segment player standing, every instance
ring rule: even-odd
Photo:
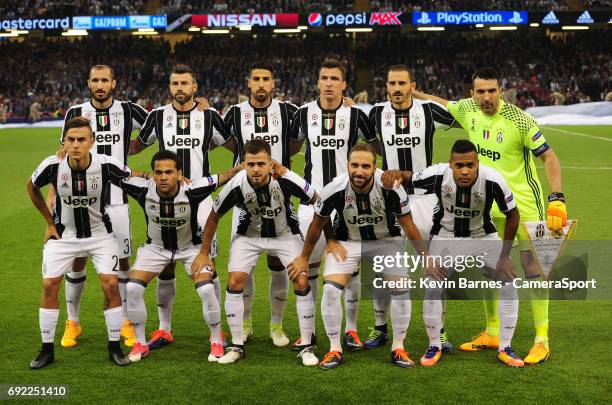
[[[129,355],[130,362],[138,361],[149,355],[149,349],[146,341],[145,326],[147,315],[144,299],[144,292],[147,285],[170,263],[182,262],[188,274],[192,279],[202,303],[203,316],[211,332],[211,350],[208,360],[213,362],[223,355],[220,316],[220,306],[212,284],[213,272],[201,272],[196,276],[191,274],[191,264],[200,250],[201,236],[198,229],[197,214],[200,203],[205,199],[219,186],[223,184],[241,169],[237,166],[226,173],[194,180],[188,186],[179,183],[181,161],[173,151],[161,150],[154,155],[151,162],[153,173],[153,179],[132,178],[122,182],[121,187],[140,204],[144,211],[147,224],[147,240],[138,250],[136,260],[127,285],[128,303],[128,314],[136,331],[137,341]]]
[[[68,158],[61,160],[54,155],[45,159],[34,172],[28,183],[28,193],[33,203],[47,222],[42,268],[43,288],[40,302],[39,319],[42,342],[41,352],[30,364],[30,368],[37,369],[54,362],[54,338],[59,312],[58,293],[64,273],[68,273],[77,257],[91,257],[100,279],[105,298],[104,313],[107,327],[109,359],[121,367],[130,363],[120,349],[120,330],[125,317],[118,288],[118,248],[112,233],[112,224],[105,210],[109,188],[107,183],[120,184],[121,180],[130,176],[130,170],[122,163],[109,156],[89,153],[95,142],[89,120],[81,116],[66,121],[64,128],[64,143]],[[52,216],[39,189],[52,183],[57,191],[54,212]]]
[[[371,261],[376,256],[396,256],[404,253],[406,248],[401,229],[411,239],[418,254],[425,254],[425,244],[421,242],[421,237],[411,218],[408,196],[403,187],[388,190],[383,188],[381,177],[384,172],[376,168],[376,150],[369,145],[362,144],[352,147],[348,157],[348,171],[338,176],[330,183],[324,187],[316,204],[316,210],[308,230],[303,249],[289,267],[291,276],[307,271],[311,254],[321,234],[324,225],[328,222],[333,211],[337,213],[334,222],[334,242],[341,245],[340,249],[329,247],[324,269],[323,295],[321,305],[321,311],[330,344],[329,351],[319,366],[324,369],[334,368],[343,363],[341,340],[342,312],[340,296],[360,264]],[[383,271],[383,280],[404,281],[404,286],[398,285],[391,290],[394,298],[391,302],[391,319],[393,323],[393,339],[391,358],[392,363],[402,368],[414,366],[403,345],[411,315],[411,302],[407,283],[408,269],[394,266]]]
[[[387,91],[389,101],[375,105],[370,111],[369,118],[380,140],[383,160],[383,170],[398,170],[415,172],[424,169],[432,164],[434,132],[438,129],[447,129],[455,123],[454,119],[444,107],[437,103],[412,98],[412,92],[416,87],[411,70],[405,65],[393,65],[388,68]],[[388,338],[387,316],[391,297],[388,290],[376,289],[373,295],[375,318],[375,325],[364,342],[364,348],[375,348],[384,344]],[[417,189],[410,196],[410,208],[413,220],[423,239],[428,241],[436,199],[433,195],[425,194],[425,190]],[[452,344],[448,341],[446,333],[442,331],[442,341],[445,352],[452,350]]]
[[[233,178],[220,193],[215,201],[213,210],[205,226],[201,251],[193,266],[194,273],[198,274],[199,270],[214,267],[209,257],[211,242],[221,216],[235,206],[241,210],[236,233],[231,241],[228,269],[229,274],[226,297],[224,306],[233,344],[219,361],[220,364],[228,364],[236,362],[244,356],[243,316],[244,312],[243,288],[262,251],[280,258],[284,269],[301,249],[303,242],[300,232],[298,221],[291,208],[291,197],[295,196],[305,203],[313,203],[316,198],[316,192],[304,179],[289,171],[274,179],[271,175],[272,166],[271,149],[268,143],[259,138],[246,143],[243,156],[245,169]],[[308,269],[292,277],[296,300],[296,306],[302,344],[299,356],[305,366],[313,366],[318,363],[311,340],[315,321],[315,306],[308,280]]]
[[[417,97],[432,99],[443,104],[467,132],[471,141],[475,144],[482,163],[494,168],[501,173],[508,183],[515,197],[522,221],[542,221],[546,217],[550,230],[559,231],[567,222],[567,212],[562,187],[561,166],[556,154],[546,141],[534,118],[514,105],[507,103],[502,99],[499,76],[495,69],[485,66],[474,73],[472,80],[472,98],[452,102],[418,92]],[[525,360],[526,364],[536,364],[547,360],[550,353],[548,342],[548,290],[532,288],[530,292],[534,324],[536,331],[534,344]],[[474,340],[460,346],[461,350],[474,351],[499,347],[499,334],[498,301],[494,299],[484,299],[487,322],[486,330],[478,335]],[[535,259],[529,247],[529,237],[522,227],[517,232],[521,262],[526,278],[534,279],[542,277]],[[537,174],[534,156],[542,160],[551,191],[548,197],[548,209],[545,216],[542,187]],[[504,229],[505,218],[494,206],[491,214],[498,230]]]
[[[148,112],[133,102],[115,100],[112,94],[116,86],[113,68],[106,65],[95,65],[90,68],[87,84],[92,99],[84,103],[70,107],[66,114],[64,123],[75,117],[83,116],[88,120],[94,133],[95,145],[91,152],[112,157],[127,165],[128,151],[132,130],[141,128]],[[106,195],[106,211],[113,226],[113,232],[118,244],[119,254],[119,290],[124,311],[127,311],[126,302],[126,285],[130,268],[129,259],[132,254],[130,217],[126,194],[115,185],[109,184],[110,190]],[[82,327],[79,321],[79,311],[82,292],[86,283],[86,258],[76,258],[72,270],[67,274],[65,287],[67,311],[67,320],[61,343],[62,347],[74,347],[82,332]],[[125,345],[130,347],[136,342],[133,329],[126,317],[121,332]],[[55,190],[49,187],[48,199],[55,199]],[[63,133],[59,142],[63,143]]]
[[[304,178],[319,192],[336,177],[346,172],[349,151],[357,142],[360,135],[369,143],[376,145],[377,139],[371,128],[366,114],[357,107],[343,105],[343,92],[346,88],[346,71],[342,62],[329,58],[321,63],[318,79],[319,99],[301,106],[295,115],[291,135],[292,139],[291,152],[296,153],[306,140]],[[361,290],[359,273],[357,269],[344,291],[346,322],[344,341],[349,348],[357,350],[364,347],[357,334],[357,314]],[[318,274],[321,260],[325,246],[325,239],[321,237],[314,248],[310,259],[309,282],[316,302],[318,294]],[[312,205],[301,204],[298,211],[301,232],[305,236],[314,214],[314,209]]]
[[[230,136],[221,116],[213,109],[199,110],[193,96],[198,88],[195,72],[188,66],[179,64],[174,67],[169,79],[169,88],[173,103],[151,110],[137,139],[133,140],[130,146],[130,153],[135,155],[158,140],[160,150],[169,150],[176,153],[182,163],[181,172],[185,178],[198,178],[207,177],[210,173],[208,153],[211,147],[222,145],[232,150]],[[171,330],[171,321],[172,309],[176,293],[176,282],[173,263],[158,276],[157,289],[158,312],[160,324],[159,329],[153,332],[148,346],[151,350],[173,341]],[[212,198],[207,198],[200,205],[198,212],[198,222],[202,228],[212,208]],[[213,282],[217,297],[220,301],[220,287],[216,273]],[[216,239],[211,253],[213,258],[217,255]]]
[[[236,164],[241,162],[245,144],[254,139],[261,139],[269,143],[271,150],[271,158],[289,169],[290,165],[290,132],[291,122],[297,107],[289,102],[279,101],[271,97],[275,87],[273,67],[267,62],[258,61],[250,66],[248,84],[251,93],[248,100],[230,107],[223,118],[231,134],[235,138],[237,147],[234,160]],[[267,256],[267,263],[270,275],[269,298],[271,311],[270,330],[270,335],[275,346],[284,346],[288,344],[289,340],[283,330],[282,324],[288,293],[288,278],[286,270],[278,258]],[[243,333],[245,341],[253,334],[253,329],[251,317],[255,288],[253,274],[249,271],[249,276],[244,288],[243,296],[245,309],[243,323]],[[236,232],[241,210],[234,208],[232,219],[232,240]]]

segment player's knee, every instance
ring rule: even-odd
[[[230,273],[228,280],[227,287],[229,289],[235,291],[243,291],[245,287],[246,281],[248,277],[245,272],[245,276],[243,277],[237,276],[239,275],[234,275],[234,273]]]
[[[51,297],[57,297],[58,292],[61,285],[61,278],[44,278],[43,281],[43,295],[48,298]]]
[[[299,296],[298,291],[303,291],[310,288],[309,287],[308,279],[306,276],[300,275],[300,276],[296,278],[293,282],[294,291],[295,291]]]

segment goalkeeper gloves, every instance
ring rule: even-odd
[[[567,210],[563,193],[551,193],[548,197],[549,202],[547,212],[547,225],[550,230],[556,233],[562,232],[563,227],[567,225]]]

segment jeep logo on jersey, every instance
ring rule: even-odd
[[[102,115],[98,117],[98,123],[101,125],[99,126],[105,127],[108,123],[108,116],[106,115]]]
[[[201,145],[201,141],[199,138],[186,136],[179,136],[173,135],[167,143],[167,147],[179,147],[196,148]]]
[[[457,208],[453,205],[446,207],[447,211],[452,214],[458,217],[465,217],[472,218],[477,216],[481,214],[479,210],[473,210]]]
[[[327,137],[317,136],[311,146],[318,147],[336,149],[340,149],[344,147],[345,143],[345,139],[337,139],[333,137]]]
[[[354,216],[347,221],[349,223],[353,225],[359,225],[357,226],[368,225],[374,225],[379,223],[383,220],[383,216],[359,215],[361,216]]]
[[[259,139],[263,140],[268,143],[272,146],[279,142],[279,136],[277,135],[273,135],[255,134],[251,134],[251,140],[258,139]]]
[[[62,200],[65,204],[69,206],[80,207],[85,207],[90,206],[96,203],[97,201],[97,197],[88,197],[70,196],[71,195],[64,197]]]
[[[256,120],[257,124],[260,128],[263,128],[265,125],[266,121],[266,117],[264,116],[259,116],[255,118],[257,119]]]
[[[480,145],[477,145],[477,150],[478,154],[484,157],[490,158],[493,162],[501,158],[501,156],[499,152],[490,150],[483,148],[480,147]]]
[[[402,129],[406,128],[406,127],[408,123],[408,118],[404,117],[398,117],[397,122],[398,122],[398,126]]]
[[[182,129],[184,129],[188,127],[189,123],[189,119],[186,117],[181,117],[183,118],[179,118],[178,123],[179,127]]]
[[[96,133],[95,132],[94,137],[96,143],[102,145],[113,145],[119,142],[121,138],[119,134],[101,133]]]
[[[386,144],[390,146],[396,145],[397,146],[402,146],[415,147],[421,143],[421,139],[415,135],[415,137],[396,135],[391,135],[390,139],[387,140]]]
[[[334,125],[334,119],[332,118],[325,118],[324,121],[324,128],[328,130],[330,130]]]
[[[167,227],[180,227],[186,224],[188,220],[184,219],[169,218],[159,217],[153,217],[152,221],[162,226]]]
[[[248,211],[253,215],[258,215],[264,218],[270,219],[274,219],[277,216],[282,212],[282,207],[278,207],[273,209],[269,207],[263,206],[265,207],[258,207]]]

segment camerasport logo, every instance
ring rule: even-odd
[[[264,13],[258,14],[214,14],[192,15],[191,20],[191,25],[201,27],[217,28],[222,27],[249,26],[291,27],[297,27],[299,22],[299,14],[295,13],[284,13],[280,14]]]

